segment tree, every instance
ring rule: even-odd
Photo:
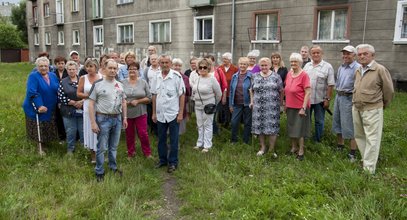
[[[21,33],[17,30],[15,26],[11,24],[1,23],[0,24],[0,49],[20,48],[25,48],[26,44],[22,41],[20,37]]]
[[[19,5],[12,8],[11,15],[11,20],[14,25],[16,25],[21,34],[20,35],[23,42],[27,44],[28,42],[28,36],[26,20],[26,2],[27,1],[23,0],[21,1],[20,1]]]

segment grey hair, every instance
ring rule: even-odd
[[[231,61],[232,59],[232,54],[229,52],[227,52],[223,54],[222,57],[223,58],[225,58]]]
[[[292,61],[296,61],[300,63],[301,65],[303,62],[302,56],[298,53],[292,53],[289,58],[290,63]]]
[[[256,49],[251,51],[247,54],[247,57],[258,57],[260,55],[260,51]]]
[[[159,63],[161,60],[161,59],[168,58],[172,63],[172,59],[171,55],[163,54],[159,56],[158,59]]]
[[[65,66],[65,67],[67,70],[69,66],[75,66],[76,69],[78,69],[78,65],[77,62],[71,60],[67,62]]]
[[[373,46],[369,44],[359,44],[356,48],[357,52],[359,49],[369,49],[367,50],[373,54],[375,54],[375,50]]]
[[[172,60],[172,64],[176,64],[183,65],[183,61],[179,58],[175,58]]]
[[[38,68],[40,62],[46,62],[48,66],[49,64],[50,66],[50,62],[48,58],[43,56],[44,57],[40,57],[36,59],[35,64]]]

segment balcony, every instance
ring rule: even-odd
[[[63,25],[64,23],[64,14],[62,13],[56,13],[56,24],[59,25]]]
[[[195,8],[196,7],[214,6],[215,2],[215,0],[189,0],[189,7]]]

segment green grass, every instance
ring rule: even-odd
[[[255,156],[259,147],[258,139],[254,139],[251,145],[240,144],[232,145],[228,142],[230,134],[229,130],[222,130],[221,135],[214,137],[214,148],[206,155],[192,149],[197,136],[194,119],[188,123],[188,133],[181,137],[180,158],[179,169],[172,175],[176,182],[174,188],[179,209],[174,218],[179,219],[407,219],[407,121],[407,93],[396,93],[396,97],[390,108],[385,110],[385,120],[380,159],[376,176],[371,176],[363,173],[358,163],[350,163],[346,158],[346,152],[339,153],[331,150],[336,138],[329,132],[332,121],[331,115],[326,116],[325,138],[321,145],[306,141],[305,161],[300,162],[285,153],[289,148],[289,141],[285,134],[285,116],[282,117],[281,135],[278,139],[276,148],[279,156],[276,160],[269,155],[260,158]],[[117,158],[119,166],[125,173],[121,179],[107,173],[104,183],[98,184],[95,180],[93,166],[89,162],[89,154],[82,147],[78,147],[73,157],[66,157],[66,147],[56,143],[49,147],[48,154],[41,158],[36,152],[35,144],[26,139],[24,114],[21,107],[25,94],[25,85],[27,76],[33,66],[29,64],[0,64],[0,182],[0,219],[162,219],[166,208],[166,199],[172,200],[163,196],[164,192],[163,183],[169,178],[164,169],[154,169],[154,162],[143,158],[138,147],[135,160],[126,161],[126,150],[123,133]],[[152,137],[151,142],[154,156],[157,157],[156,141]]]

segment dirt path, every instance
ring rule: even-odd
[[[176,179],[173,175],[166,173],[163,174],[164,183],[162,187],[163,188],[164,198],[164,206],[159,209],[157,214],[158,214],[160,220],[168,220],[177,219],[178,211],[179,211],[180,201],[177,199],[175,191],[176,185],[177,184]]]

